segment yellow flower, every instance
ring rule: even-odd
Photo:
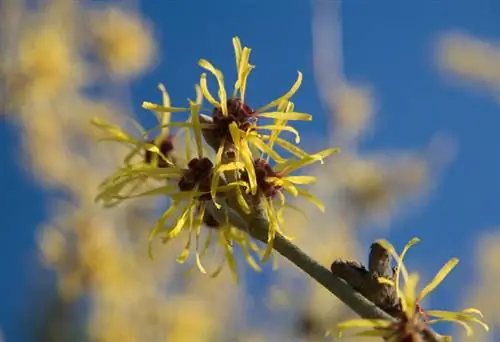
[[[133,13],[128,13],[116,7],[109,7],[101,10],[96,10],[91,12],[90,21],[90,29],[94,39],[94,46],[98,56],[112,74],[122,77],[132,76],[142,72],[152,63],[155,53],[155,46],[150,27]]]
[[[232,96],[228,98],[225,88],[223,74],[204,58],[199,61],[199,65],[213,74],[218,82],[218,101],[213,97],[208,89],[207,82],[207,75],[202,73],[200,81],[201,90],[206,100],[215,107],[212,112],[213,121],[210,128],[215,134],[220,142],[220,150],[214,163],[217,171],[222,164],[221,155],[226,142],[233,143],[238,152],[238,163],[241,159],[242,165],[249,175],[249,183],[252,194],[256,194],[257,186],[252,154],[258,151],[269,154],[279,162],[284,160],[264,143],[265,138],[270,140],[270,136],[258,134],[259,131],[268,131],[272,132],[287,131],[294,133],[296,144],[300,141],[299,132],[294,128],[285,124],[289,120],[295,120],[312,121],[312,115],[292,111],[285,108],[293,108],[293,104],[289,104],[288,100],[296,93],[302,81],[302,76],[300,72],[295,83],[288,92],[279,98],[256,110],[252,109],[245,101],[246,82],[250,72],[255,67],[248,62],[251,50],[247,47],[242,48],[239,38],[234,36],[233,41],[238,76]],[[306,155],[308,154],[280,139],[276,139],[276,143],[289,150]],[[257,118],[269,118],[274,119],[274,124],[257,126]],[[167,109],[145,101],[143,106],[150,109],[168,111]],[[273,108],[275,111],[267,112]],[[226,166],[224,171],[229,171]]]
[[[221,181],[216,183],[212,182],[213,172],[213,165],[210,159],[204,156],[201,140],[201,130],[203,126],[198,120],[201,103],[200,96],[196,102],[189,100],[190,108],[169,107],[169,98],[164,88],[161,84],[159,89],[163,92],[164,107],[172,111],[191,111],[190,119],[185,122],[170,122],[170,115],[163,115],[159,117],[160,125],[154,129],[161,127],[162,131],[158,138],[153,141],[146,140],[149,132],[144,130],[139,124],[135,122],[136,127],[141,133],[141,138],[136,138],[116,126],[94,119],[93,124],[107,132],[108,136],[100,140],[110,140],[119,142],[129,147],[131,151],[125,158],[123,167],[101,184],[101,188],[96,200],[101,200],[109,206],[117,204],[124,200],[147,196],[165,196],[171,199],[168,209],[163,212],[150,236],[150,256],[151,254],[151,241],[157,234],[163,234],[163,241],[166,242],[176,237],[184,230],[188,230],[188,239],[185,247],[178,259],[180,263],[184,263],[190,253],[191,239],[193,231],[196,236],[196,263],[201,272],[206,273],[200,261],[200,241],[201,227],[205,222],[205,201],[212,199],[212,194],[217,195],[235,187],[245,187],[247,183],[235,182],[227,184]],[[190,148],[186,147],[186,166],[181,166],[177,159],[172,157],[174,135],[170,134],[169,129],[174,127],[187,128],[186,132],[187,146],[191,142],[189,132],[194,131],[197,148],[197,157],[192,157]],[[136,193],[140,186],[145,186],[149,180],[155,180],[161,182],[150,189]],[[132,158],[141,152],[145,151],[142,160],[136,163],[131,163]],[[125,187],[130,187],[130,191],[123,193]],[[169,226],[168,221],[177,216]],[[225,239],[222,244],[227,248]]]
[[[387,240],[379,240],[378,243],[388,250],[397,260],[396,272],[393,281],[383,278],[379,278],[381,282],[387,283],[395,287],[401,306],[401,313],[396,322],[379,319],[355,319],[339,323],[337,327],[340,337],[346,329],[355,328],[372,328],[372,330],[363,331],[355,334],[357,336],[368,336],[385,337],[390,342],[409,341],[421,341],[420,334],[426,326],[439,322],[447,321],[456,323],[462,326],[466,331],[467,336],[471,336],[473,332],[469,322],[476,322],[488,330],[488,326],[481,320],[482,316],[481,312],[474,308],[469,308],[456,312],[437,310],[423,310],[420,305],[421,301],[441,283],[447,275],[458,263],[458,259],[454,258],[447,262],[436,275],[433,280],[418,293],[416,289],[420,276],[416,273],[408,274],[402,260],[409,248],[419,242],[419,238],[413,238],[405,247],[399,257],[394,248]],[[401,274],[405,283],[403,290],[399,287]],[[451,336],[442,336],[445,341],[451,341]]]

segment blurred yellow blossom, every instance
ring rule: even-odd
[[[477,82],[481,82],[492,88],[497,94],[500,89],[500,44],[497,42],[491,42],[473,36],[460,33],[449,33],[440,38],[437,49],[439,66],[451,73]]]
[[[156,51],[156,47],[152,35],[152,30],[146,22],[134,13],[125,11],[117,7],[106,7],[101,9],[91,12],[89,26],[93,36],[96,51],[101,60],[103,61],[110,73],[119,77],[130,77],[140,73],[150,66],[154,59]]]

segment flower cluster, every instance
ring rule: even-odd
[[[409,248],[419,242],[419,238],[413,238],[404,248],[400,256],[396,253],[394,247],[386,240],[376,241],[391,253],[397,261],[393,280],[381,277],[378,281],[394,286],[400,302],[400,314],[396,321],[376,319],[355,319],[339,323],[337,327],[339,336],[342,336],[345,330],[353,328],[370,328],[372,329],[356,333],[355,336],[364,336],[383,337],[389,342],[415,342],[422,341],[421,334],[428,325],[446,321],[456,323],[465,329],[467,336],[472,336],[473,330],[468,323],[474,322],[482,326],[485,330],[489,330],[488,326],[481,320],[482,316],[481,312],[474,308],[469,308],[456,312],[437,310],[422,310],[421,301],[439,285],[453,268],[458,264],[458,259],[453,258],[444,265],[429,284],[417,293],[417,286],[419,279],[418,273],[408,273],[403,263],[403,259]],[[451,336],[441,336],[443,341],[451,341]],[[402,275],[405,287],[400,288],[400,279]]]
[[[142,107],[156,113],[159,125],[147,131],[134,121],[141,135],[137,138],[116,126],[95,119],[92,123],[107,132],[104,140],[114,140],[128,147],[131,151],[124,159],[123,166],[101,184],[97,198],[109,206],[116,205],[127,199],[145,196],[164,196],[170,199],[169,207],[163,212],[151,234],[151,239],[160,234],[165,242],[176,237],[185,230],[190,233],[184,250],[178,260],[183,262],[189,254],[191,243],[191,231],[196,237],[196,262],[200,271],[205,272],[200,260],[210,242],[205,241],[202,248],[199,243],[202,226],[210,228],[206,240],[215,231],[219,233],[219,242],[224,248],[229,267],[236,273],[233,246],[238,245],[249,264],[255,269],[260,269],[250,253],[257,253],[263,262],[271,255],[273,242],[277,232],[282,234],[283,210],[290,206],[286,198],[302,196],[324,210],[322,203],[302,186],[315,183],[313,176],[294,175],[295,171],[316,162],[320,162],[339,150],[332,147],[311,155],[297,146],[300,142],[299,132],[287,123],[294,120],[311,121],[312,115],[295,111],[290,98],[299,90],[303,75],[299,72],[295,83],[284,95],[255,110],[250,106],[245,97],[247,79],[254,66],[249,63],[250,49],[242,46],[237,36],[233,40],[236,63],[237,77],[232,96],[228,97],[225,87],[223,74],[204,58],[199,61],[200,66],[215,76],[218,84],[217,100],[208,89],[206,73],[202,73],[196,89],[196,100],[188,99],[188,105],[184,107],[170,106],[170,99],[163,85],[159,85],[163,99],[162,104],[144,102]],[[236,228],[229,218],[229,211],[233,211],[248,221],[257,215],[264,216],[269,222],[267,249],[261,250],[240,227]],[[207,202],[212,202],[222,215],[217,216],[207,210]],[[292,142],[279,136],[283,132],[291,133],[296,137]],[[185,113],[183,120],[172,121],[173,113]],[[203,100],[208,101],[213,108],[204,114]],[[191,155],[192,136],[195,142],[196,155]],[[213,149],[214,155],[206,152],[204,142]],[[184,146],[178,143],[181,135],[185,138]],[[158,131],[153,138],[148,136]],[[290,157],[282,157],[283,152]]]

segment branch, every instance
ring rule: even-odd
[[[293,243],[277,232],[273,245],[273,248],[284,257],[294,264],[323,286],[346,305],[363,318],[372,319],[396,320],[397,319],[387,313],[350,286],[347,282],[335,275],[323,266],[309,256]],[[217,220],[223,221],[226,210],[229,215],[229,220],[236,227],[248,233],[254,238],[262,242],[267,243],[268,226],[269,224],[266,219],[259,217],[248,223],[239,216],[234,210],[229,207],[222,197],[219,201],[223,206],[221,209],[217,209],[211,200],[206,202],[206,210]],[[436,333],[427,327],[423,332],[424,339],[428,342],[441,342]]]
[[[396,318],[390,315],[351,286],[344,280],[333,273],[306,254],[297,246],[277,232],[273,244],[273,249],[294,264],[323,286],[361,317],[368,319],[380,319],[396,321]],[[219,222],[225,222],[227,214],[231,224],[237,228],[249,234],[254,238],[264,243],[268,243],[269,221],[257,205],[253,205],[254,212],[250,215],[243,215],[239,209],[239,205],[235,201],[234,193],[224,197],[218,197],[217,201],[221,204],[221,208],[217,208],[212,201],[205,201],[205,209]],[[202,129],[204,139],[207,144],[217,151],[221,143],[210,129]],[[232,158],[236,158],[236,153],[226,153],[234,151],[234,146],[226,142],[223,155],[223,163],[230,162]],[[436,333],[427,327],[422,334],[426,342],[441,342]],[[199,118],[202,123],[209,124],[213,123],[212,118],[201,113]],[[232,181],[236,180],[235,171],[224,174]]]

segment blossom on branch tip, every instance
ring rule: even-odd
[[[163,85],[159,86],[162,96],[162,105],[144,101],[141,106],[157,115],[158,125],[147,131],[135,123],[141,137],[134,137],[118,127],[97,120],[93,123],[109,134],[104,140],[120,142],[131,150],[118,170],[101,185],[97,198],[109,206],[118,204],[124,200],[147,196],[168,198],[170,203],[159,219],[150,236],[150,242],[159,235],[165,243],[185,232],[189,237],[178,261],[183,263],[190,254],[192,234],[196,235],[196,263],[201,271],[206,273],[200,261],[203,251],[211,244],[205,240],[200,252],[201,226],[206,227],[207,235],[218,233],[218,243],[224,246],[225,260],[234,275],[237,275],[232,247],[239,247],[251,268],[261,270],[251,255],[255,252],[264,263],[270,256],[276,234],[281,232],[280,227],[283,223],[283,210],[287,208],[298,209],[286,201],[286,196],[303,197],[324,211],[324,206],[320,201],[300,185],[314,184],[315,180],[312,176],[292,175],[295,171],[316,162],[323,163],[323,159],[338,151],[335,147],[311,154],[298,147],[300,140],[299,132],[287,122],[296,120],[311,121],[312,115],[294,111],[294,103],[289,100],[297,92],[302,80],[301,72],[291,89],[279,98],[260,108],[255,110],[245,101],[246,80],[254,66],[249,64],[250,49],[242,46],[237,36],[233,40],[238,75],[232,96],[227,97],[222,73],[205,60],[200,60],[199,65],[213,74],[219,83],[218,101],[211,95],[207,85],[207,75],[203,73],[196,88],[196,100],[187,99],[188,106],[182,107],[171,106],[170,98]],[[247,223],[261,215],[269,224],[266,249],[261,251],[251,238],[251,232],[246,231]],[[202,113],[202,103],[204,98],[214,107],[210,109],[211,117]],[[279,136],[283,132],[291,133],[296,137],[293,143]],[[215,155],[212,159],[204,149],[204,142],[214,149]],[[179,138],[184,133],[185,145],[179,144]],[[275,121],[263,125],[261,119]],[[194,138],[196,153],[191,153]],[[172,119],[178,115],[184,118],[178,121]],[[155,139],[148,137],[154,130]],[[183,157],[178,154],[180,149],[184,150]],[[280,153],[291,154],[284,157]],[[142,156],[136,163],[137,156]]]
[[[161,134],[156,140],[145,140],[148,132],[136,123],[136,127],[141,131],[142,135],[141,139],[136,138],[117,127],[96,119],[92,123],[107,132],[108,136],[102,140],[116,141],[131,147],[132,151],[125,159],[125,167],[120,168],[110,177],[103,182],[96,200],[102,200],[106,203],[117,204],[124,200],[147,196],[157,197],[162,196],[170,198],[170,204],[160,217],[150,235],[150,256],[151,254],[151,243],[154,237],[161,234],[163,242],[170,241],[184,231],[188,231],[188,239],[185,247],[178,259],[180,263],[184,262],[189,254],[192,234],[196,235],[196,263],[201,272],[206,273],[200,261],[200,245],[201,227],[204,223],[205,201],[211,200],[211,192],[216,196],[236,186],[246,186],[241,182],[232,184],[228,184],[222,180],[216,183],[212,183],[213,165],[210,159],[204,156],[201,141],[201,125],[197,119],[200,103],[190,102],[190,118],[185,122],[170,122],[170,117],[159,116]],[[187,128],[186,135],[189,139],[190,132],[194,131],[197,149],[197,156],[191,156],[191,149],[186,146],[185,151],[186,166],[182,166],[176,158],[172,158],[171,153],[174,149],[173,136],[168,130],[176,127]],[[142,181],[142,185],[146,185],[150,179],[161,182],[142,192],[131,184],[138,180]],[[140,161],[134,164],[130,163],[131,156],[139,154],[142,150],[146,151]],[[181,111],[181,108],[167,107],[166,94],[163,88],[164,96],[164,103],[162,107]],[[130,191],[124,193],[122,190],[128,185],[132,185]]]
[[[458,259],[453,258],[444,265],[431,282],[424,287],[421,291],[417,293],[417,286],[419,279],[418,273],[408,273],[403,263],[403,259],[409,248],[419,242],[419,238],[412,238],[405,247],[400,256],[396,253],[394,247],[384,239],[376,242],[390,252],[397,261],[397,266],[395,270],[394,280],[380,277],[378,281],[394,286],[400,302],[401,311],[396,321],[392,321],[380,319],[355,319],[342,322],[337,325],[338,335],[342,336],[345,330],[353,328],[372,328],[355,334],[357,336],[383,337],[389,342],[414,342],[423,341],[421,335],[427,326],[439,322],[446,321],[456,323],[464,328],[468,337],[474,333],[469,323],[474,321],[488,331],[488,326],[480,319],[483,317],[480,311],[474,308],[468,308],[457,312],[437,310],[423,310],[420,304],[422,300],[440,284],[448,274],[458,263]],[[451,341],[451,336],[442,336],[444,341]],[[404,282],[404,288],[400,287],[400,275]]]
[[[223,74],[204,58],[199,61],[199,65],[214,75],[218,83],[218,101],[213,97],[208,89],[206,72],[201,74],[200,85],[203,95],[208,102],[214,106],[212,113],[213,123],[212,127],[222,146],[227,142],[233,143],[249,175],[249,183],[252,194],[256,194],[257,188],[255,174],[253,167],[252,148],[266,152],[270,152],[258,132],[265,130],[273,132],[284,130],[292,132],[296,135],[296,142],[300,142],[300,137],[296,129],[286,125],[286,120],[298,120],[309,121],[313,119],[310,114],[285,111],[280,105],[287,102],[298,90],[302,81],[302,75],[299,71],[298,79],[289,91],[279,98],[256,110],[252,109],[245,100],[247,79],[254,66],[248,63],[251,50],[247,47],[242,48],[241,43],[238,37],[233,37],[233,43],[236,61],[237,77],[232,96],[228,98],[225,87]],[[258,126],[257,120],[261,118],[268,118],[275,119],[275,125]],[[216,169],[221,161],[217,160],[215,164]],[[276,107],[276,111],[265,112]]]

